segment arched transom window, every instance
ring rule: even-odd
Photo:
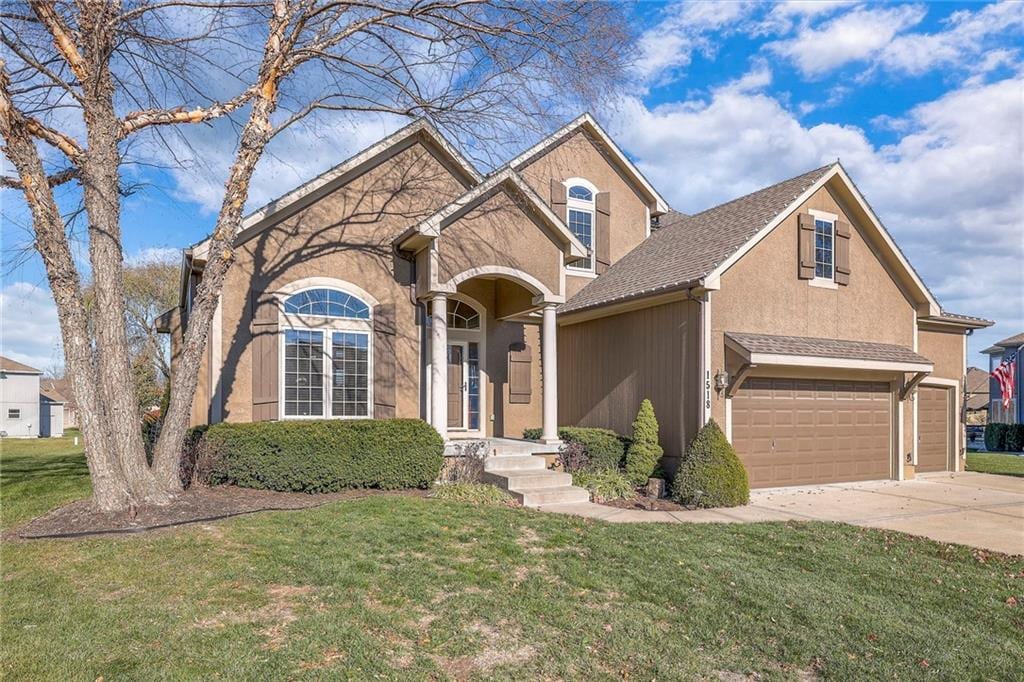
[[[285,313],[323,317],[331,317],[361,319],[369,319],[370,315],[369,308],[366,303],[348,293],[336,289],[316,288],[299,292],[287,298],[284,307]]]
[[[454,329],[475,330],[480,328],[480,315],[474,308],[464,302],[456,300],[448,300],[447,323],[449,328]]]
[[[593,251],[595,240],[595,202],[596,188],[589,182],[581,178],[573,178],[565,182],[567,189],[567,225],[570,230],[583,244],[589,251],[587,258],[576,261],[569,269],[590,272],[594,271],[594,260]]]
[[[372,394],[372,374],[371,309],[366,302],[347,292],[331,288],[311,288],[288,296],[284,302],[282,379],[281,384],[284,418],[365,418],[371,416]]]

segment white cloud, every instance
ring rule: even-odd
[[[998,332],[978,332],[975,336],[989,343],[1024,327],[1024,295],[1021,290],[1024,262],[1024,78],[1018,76],[987,85],[962,87],[888,122],[892,129],[905,131],[895,145],[873,146],[863,130],[855,126],[828,123],[807,127],[782,102],[763,92],[746,92],[725,86],[715,91],[706,99],[681,101],[649,109],[636,99],[626,100],[611,128],[645,173],[679,211],[694,212],[840,158],[879,215],[941,302],[952,311],[985,316],[1002,322]]]
[[[768,44],[768,49],[792,61],[805,76],[819,76],[848,62],[868,59],[890,44],[898,33],[918,24],[926,14],[925,8],[918,5],[899,5],[882,9],[876,8],[859,8],[841,15],[822,25],[814,27],[807,26],[793,38]]]
[[[1017,1],[1008,1],[984,7],[976,12],[963,10],[953,13],[947,21],[949,28],[943,31],[929,34],[912,33],[895,37],[877,56],[877,62],[882,68],[917,76],[941,65],[961,65],[969,69],[976,69],[980,66],[990,70],[1017,56],[1018,50],[1000,49],[985,57],[980,64],[966,59],[984,52],[990,38],[1003,47],[1008,36],[1019,34],[1024,25],[1024,4]]]
[[[0,354],[44,371],[58,368],[63,365],[63,354],[56,306],[48,289],[22,281],[8,284],[0,290]]]
[[[635,65],[635,74],[642,83],[659,83],[677,76],[679,72],[690,64],[694,53],[713,54],[714,42],[727,34],[729,29],[746,17],[753,6],[750,2],[677,2],[665,10],[660,22],[642,34],[638,43],[639,56]],[[714,40],[708,37],[709,33],[715,33]]]
[[[155,246],[153,247],[145,247],[136,252],[129,255],[125,260],[127,264],[134,265],[156,263],[175,263],[181,259],[181,248]]]

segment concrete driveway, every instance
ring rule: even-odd
[[[922,474],[910,482],[882,481],[754,490],[749,505],[735,508],[682,511],[651,511],[615,508],[590,502],[544,506],[538,509],[555,513],[576,515],[616,523],[702,523],[723,522],[734,523],[797,520],[834,521],[869,527],[896,530],[945,542],[962,544],[1009,554],[1024,555],[1024,478],[966,472],[956,473]]]
[[[749,511],[761,510],[798,519],[835,521],[870,527],[895,530],[931,538],[943,542],[958,543],[1010,554],[1024,555],[1024,478],[967,472],[956,473],[922,474],[910,481],[881,481],[752,491]]]

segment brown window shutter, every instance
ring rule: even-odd
[[[596,213],[594,241],[595,263],[595,270],[597,274],[601,274],[607,270],[610,264],[610,192],[596,193],[595,202]]]
[[[835,249],[834,278],[836,283],[840,285],[848,285],[850,277],[850,250],[851,228],[849,223],[842,221],[836,221],[835,226]]]
[[[800,279],[813,279],[815,275],[815,220],[811,214],[801,213],[798,217],[798,267]]]
[[[552,210],[564,224],[567,220],[567,189],[559,180],[553,179],[551,181],[551,198],[550,198]]]
[[[396,344],[396,304],[382,304],[375,307],[373,313],[373,362],[374,366],[373,379],[374,419],[387,419],[396,417],[396,387],[397,367]]]
[[[269,293],[261,293],[254,296],[253,303],[253,317],[250,329],[252,337],[252,421],[270,421],[279,419],[279,334],[278,308],[276,298]]]
[[[523,343],[514,343],[509,346],[508,361],[509,402],[513,404],[527,404],[531,402],[532,366],[531,349]]]

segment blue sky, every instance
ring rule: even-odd
[[[931,289],[948,310],[994,318],[998,324],[971,337],[969,362],[983,363],[976,351],[1024,329],[1024,59],[1024,3],[1012,3],[688,2],[639,4],[634,8],[639,54],[627,92],[600,105],[594,112],[676,209],[691,213],[839,158]],[[146,185],[125,203],[125,248],[129,260],[165,254],[203,238],[212,224],[232,149],[230,128],[218,125],[190,130],[176,154],[188,162],[179,170],[131,172]],[[17,195],[2,194],[4,266],[0,302],[3,353],[46,369],[61,363],[56,318],[38,258],[16,259],[16,250],[27,243]],[[279,138],[255,175],[250,206],[257,206],[340,161],[403,123],[396,118],[328,120]]]

